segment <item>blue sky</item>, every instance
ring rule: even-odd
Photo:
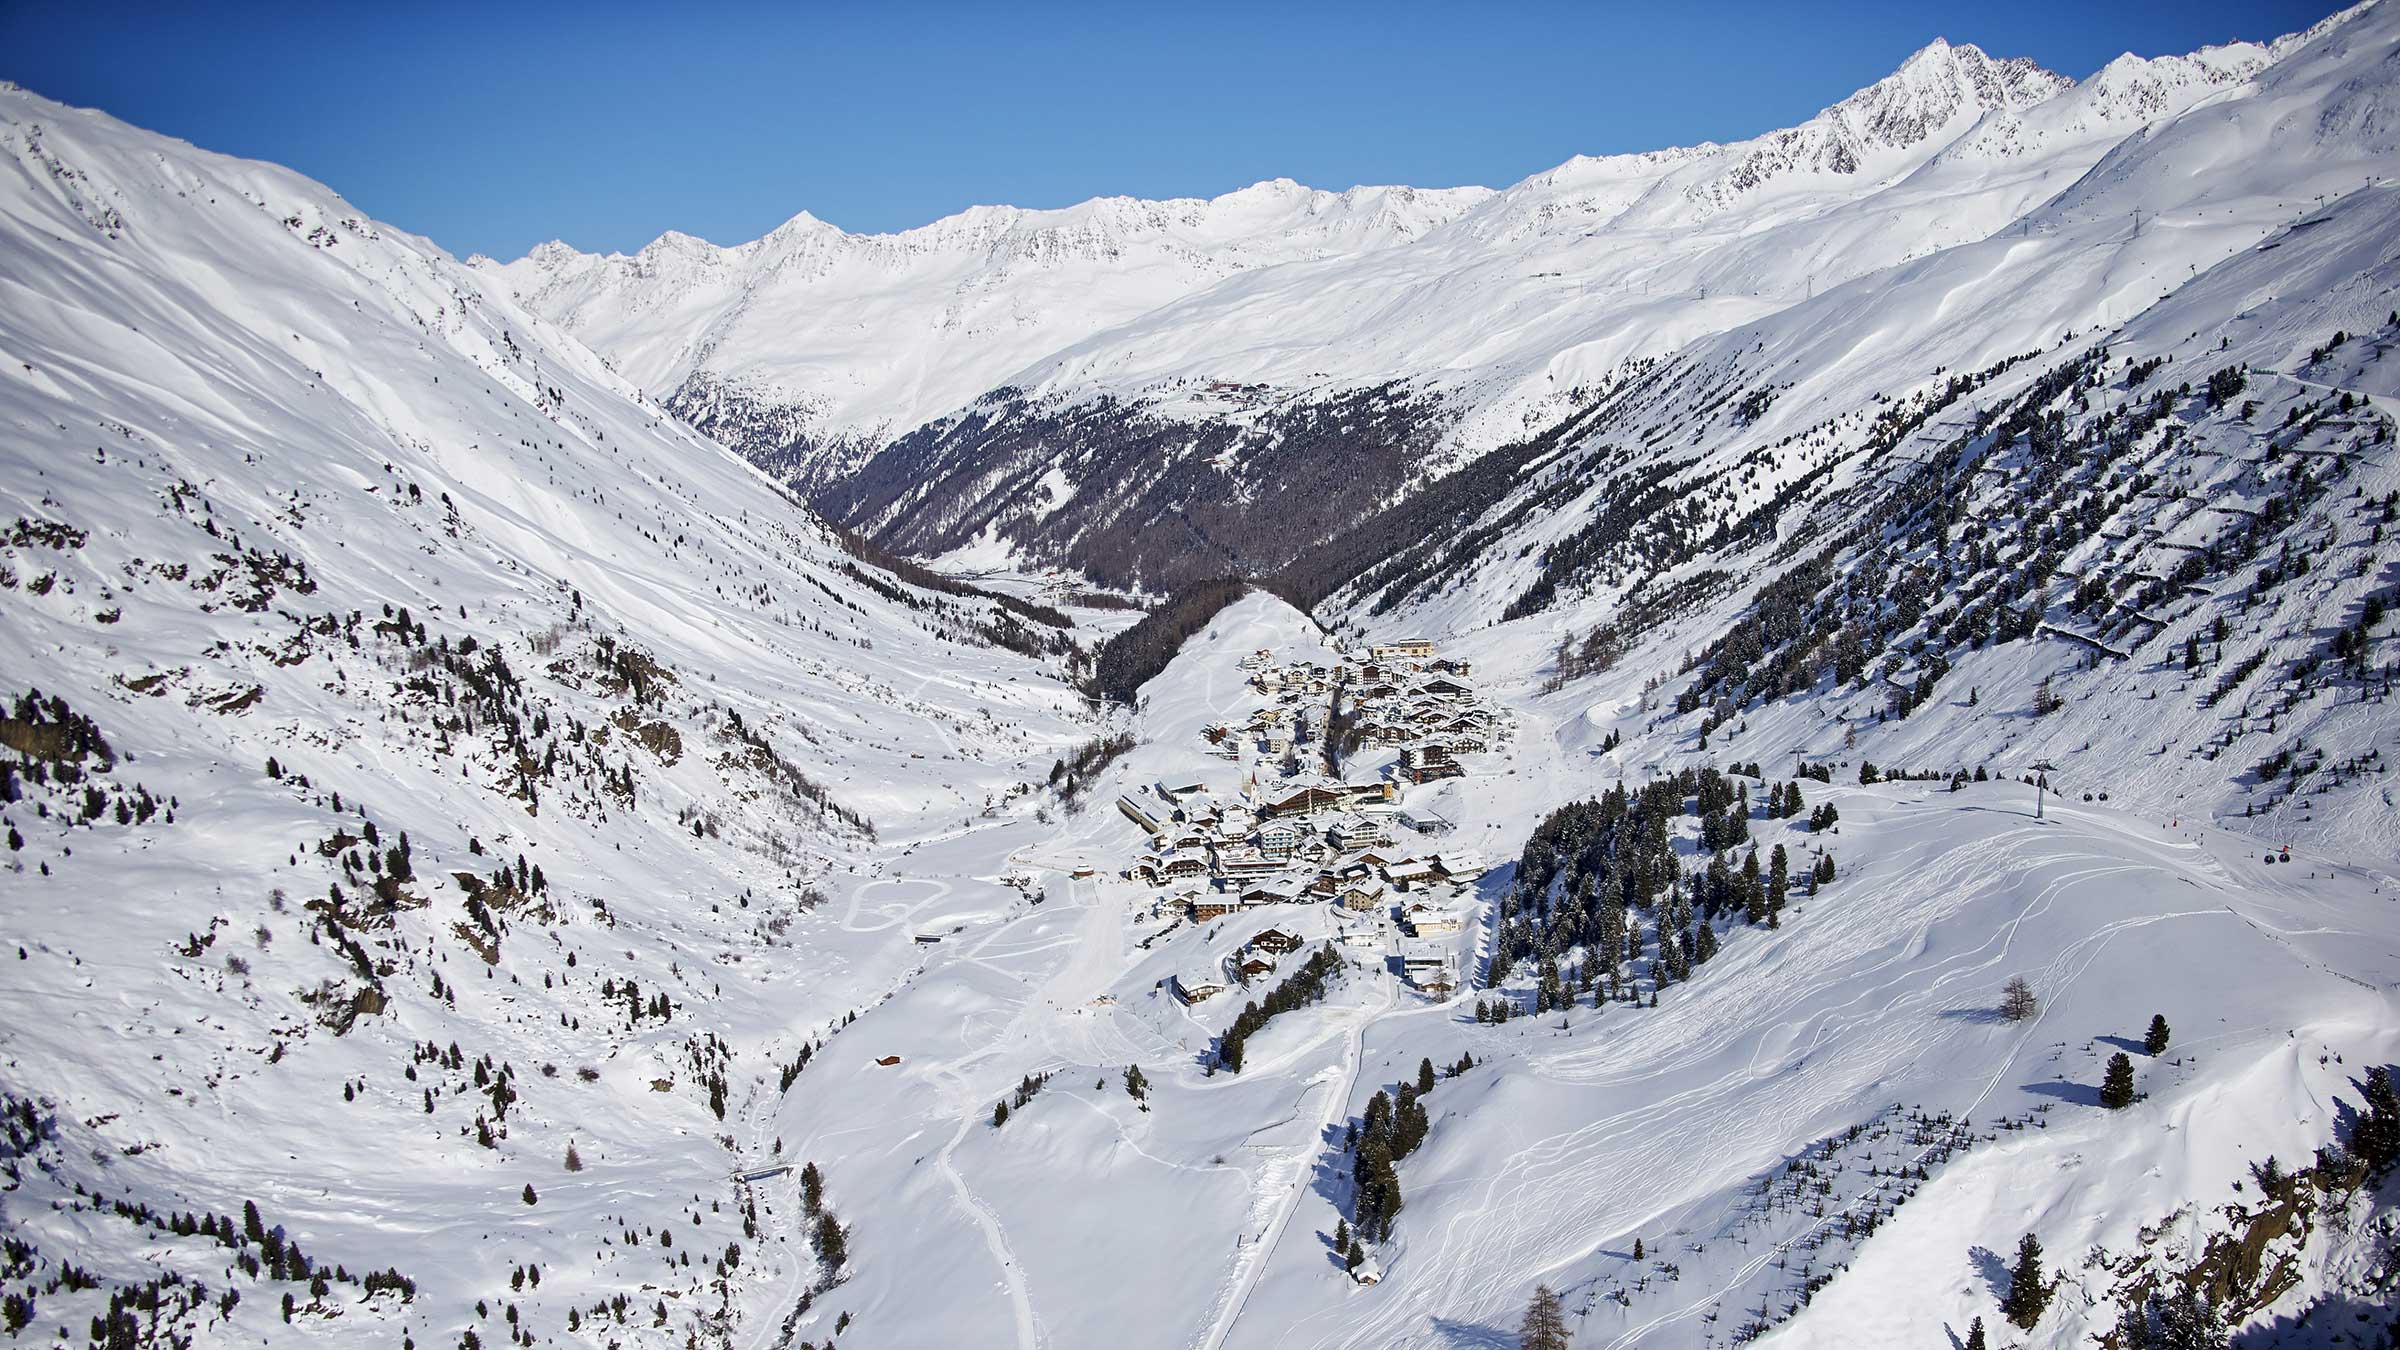
[[[2332,11],[2329,1],[2048,3],[1666,4],[1051,5],[584,5],[574,6],[154,5],[0,2],[0,78],[219,150],[282,162],[327,182],[376,217],[429,235],[456,252],[514,256],[553,236],[585,249],[634,249],[671,227],[728,244],[754,238],[804,208],[849,230],[905,229],[978,202],[1054,207],[1100,194],[1211,195],[1276,175],[1331,189],[1364,183],[1503,185],[1573,156],[1742,137],[1792,123],[1885,73],[1938,34],[2082,78],[2123,50],[2152,55],[2296,30]]]

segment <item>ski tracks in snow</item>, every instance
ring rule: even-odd
[[[1292,1153],[1293,1175],[1287,1182],[1279,1175],[1288,1160],[1278,1160],[1272,1171],[1273,1183],[1285,1189],[1259,1241],[1246,1249],[1233,1276],[1233,1282],[1207,1335],[1198,1343],[1202,1350],[1221,1350],[1260,1276],[1273,1260],[1289,1222],[1309,1188],[1313,1164],[1325,1134],[1335,1122],[1345,1117],[1363,1063],[1365,1030],[1391,1010],[1397,995],[1388,969],[1380,976],[1382,1001],[1355,1020],[1346,1031],[1343,1066],[1333,1074],[1319,1077],[1318,1084],[1333,1084],[1317,1124],[1306,1145]]]
[[[980,1230],[986,1247],[1000,1273],[1000,1284],[1010,1302],[1018,1350],[1038,1350],[1045,1342],[1026,1287],[1022,1271],[995,1215],[974,1195],[953,1163],[953,1155],[976,1122],[972,1116],[962,1119],[951,1139],[936,1155],[938,1170],[952,1188],[959,1203]]]

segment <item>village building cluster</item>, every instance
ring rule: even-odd
[[[1117,809],[1150,837],[1123,875],[1153,891],[1154,909],[1202,923],[1268,913],[1276,906],[1323,905],[1344,942],[1393,948],[1406,978],[1426,993],[1447,994],[1457,985],[1456,935],[1467,925],[1459,894],[1483,869],[1471,859],[1438,846],[1449,825],[1433,812],[1403,809],[1408,788],[1472,772],[1478,756],[1492,754],[1512,731],[1507,714],[1476,697],[1467,662],[1442,658],[1429,641],[1408,638],[1321,661],[1278,662],[1273,651],[1258,650],[1239,662],[1262,701],[1245,720],[1208,725],[1200,732],[1209,752],[1236,767],[1222,786],[1197,778],[1146,785],[1120,796]],[[1270,925],[1213,968],[1178,975],[1175,991],[1189,1004],[1270,973],[1302,940]]]

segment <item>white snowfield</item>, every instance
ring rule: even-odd
[[[2118,1277],[2235,1232],[2268,1154],[2295,1169],[2349,1126],[2367,1067],[2400,1060],[2400,714],[2356,691],[2259,713],[2207,705],[2169,650],[2231,610],[2230,649],[2285,669],[2400,572],[2367,502],[2400,488],[2390,446],[2356,448],[2400,392],[2386,358],[2400,252],[2391,167],[2398,16],[2366,6],[2271,47],[2113,65],[2083,85],[1944,45],[1802,128],[1740,145],[1573,164],[1497,195],[1259,188],[1216,201],[981,213],[883,241],[804,222],[738,251],[667,240],[637,258],[468,267],[288,171],[214,155],[10,88],[0,99],[0,735],[14,766],[0,894],[0,1213],[28,1343],[80,1342],[124,1290],[157,1292],[156,1328],[195,1344],[877,1346],[1507,1346],[1537,1282],[1562,1292],[1578,1347],[1937,1344],[1981,1316],[1997,1345],[2080,1346],[2115,1320]],[[1495,622],[1597,498],[1567,493],[1431,592],[1384,614],[1345,592],[1313,619],[1262,593],[1221,612],[1127,708],[1089,708],[1070,684],[1040,616],[908,583],[859,560],[784,491],[647,400],[694,369],[777,383],[859,427],[931,415],[1047,361],[1045,380],[1377,378],[1431,368],[1521,391],[1694,341],[1681,359],[1789,386],[1738,432],[1667,400],[1618,431],[1734,512],[1829,462],[1829,491],[1871,503],[1889,468],[1844,462],[1887,391],[2038,350],[1976,395],[1987,408],[2095,340],[2191,369],[2247,362],[2262,427],[2328,392],[2365,397],[2357,416],[2288,448],[2355,460],[2308,587],[2179,599],[2134,659],[2099,663],[2063,640],[1980,647],[1909,717],[1883,720],[1884,693],[1829,684],[1760,705],[1703,739],[1685,659],[1749,616],[1776,541],[1710,558],[1739,580],[1642,628],[1613,668],[1548,689],[1550,650],[1626,602],[1622,582],[1572,586],[1530,618]],[[1434,846],[1490,869],[1469,890],[1464,990],[1433,1000],[1401,979],[1395,946],[1343,943],[1323,1000],[1274,1017],[1225,1072],[1214,1052],[1254,986],[1186,1006],[1171,989],[1272,923],[1305,938],[1268,986],[1337,931],[1323,904],[1194,925],[1118,873],[1146,842],[1118,794],[1237,773],[1198,734],[1261,705],[1238,662],[1429,633],[1516,728],[1465,777],[1407,789],[1402,807],[1453,824]],[[1669,770],[1830,763],[1838,829],[1757,816],[1753,841],[1839,870],[1658,1000],[1477,1022],[1496,910],[1529,832],[1553,809]],[[1354,1281],[1330,1242],[1352,1199],[1344,1132],[1375,1094],[1470,1057],[1435,1087],[1378,1284]],[[2269,1245],[2295,1282],[2250,1321],[2257,1344],[2328,1345],[2345,1324],[2293,1324],[2314,1297],[2388,1303],[2389,1188]],[[2127,451],[2207,507],[2246,508],[2261,488],[2229,413]],[[2031,1333],[1999,1322],[2007,1259],[2027,1231],[2045,1243],[2059,1290]],[[2297,737],[2359,767],[2274,807],[2254,764]],[[1053,760],[1125,731],[1136,741],[1069,805],[1042,786]],[[245,1202],[334,1277],[319,1291],[241,1235]],[[848,1261],[823,1269],[796,1171],[816,1163]],[[2097,1104],[2103,1062],[2127,1049],[2143,1099],[2118,1112]],[[1859,783],[1862,763],[1990,778]],[[1972,419],[1965,409],[1892,453],[1932,454]],[[2029,1021],[1994,1011],[2012,975],[2041,998]],[[1132,616],[1069,608],[1087,644]],[[1744,457],[1787,436],[1807,443],[1752,474]],[[2023,705],[2048,676],[2064,706],[2037,718]],[[2200,527],[2160,508],[2156,548]],[[917,322],[956,305],[954,342]]]
[[[1249,269],[1372,251],[1415,240],[1492,196],[1485,188],[1360,187],[1333,194],[1279,178],[1207,200],[1103,198],[1048,212],[985,205],[897,235],[851,235],[804,212],[758,241],[727,248],[672,231],[633,255],[588,255],[554,241],[509,264],[470,259],[617,363],[641,387],[661,397],[701,371],[808,410],[813,429],[841,434],[900,432],[963,405],[1059,349]]]

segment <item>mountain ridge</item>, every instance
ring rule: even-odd
[[[906,282],[880,266],[807,252],[808,265],[779,270],[755,244],[710,252],[708,282],[640,282],[636,260],[579,259],[561,272],[527,262],[486,266],[665,401],[883,542],[925,554],[998,549],[1031,564],[1075,566],[1116,585],[1172,586],[1177,577],[1097,557],[1088,535],[1117,517],[1164,529],[1203,503],[1130,493],[1125,473],[1168,476],[1177,457],[1221,460],[1226,494],[1240,500],[1273,490],[1245,468],[1242,446],[1272,442],[1263,409],[1328,408],[1398,382],[1439,413],[1440,433],[1397,462],[1361,466],[1364,493],[1379,501],[1570,416],[1636,362],[1775,313],[1847,281],[2010,228],[2092,168],[2113,144],[2244,88],[2259,72],[2379,9],[2370,2],[2270,44],[2235,44],[2178,56],[2117,59],[2082,83],[1943,39],[1797,126],[1736,142],[1564,162],[1373,247],[1230,265],[1225,256],[1139,250],[1102,263],[1089,248],[1036,265],[994,252],[990,241]],[[980,400],[1022,395],[1030,416],[1098,424],[1125,415],[1182,433],[1125,432],[1152,449],[1032,462],[1038,444],[1005,426],[980,450],[958,436]],[[900,511],[903,485],[926,477],[920,449],[935,442],[955,481],[980,484],[942,526]],[[1078,488],[1062,517],[1002,493],[1056,471]],[[1289,560],[1288,549],[1254,553],[1233,542],[1231,565],[1262,575]]]

